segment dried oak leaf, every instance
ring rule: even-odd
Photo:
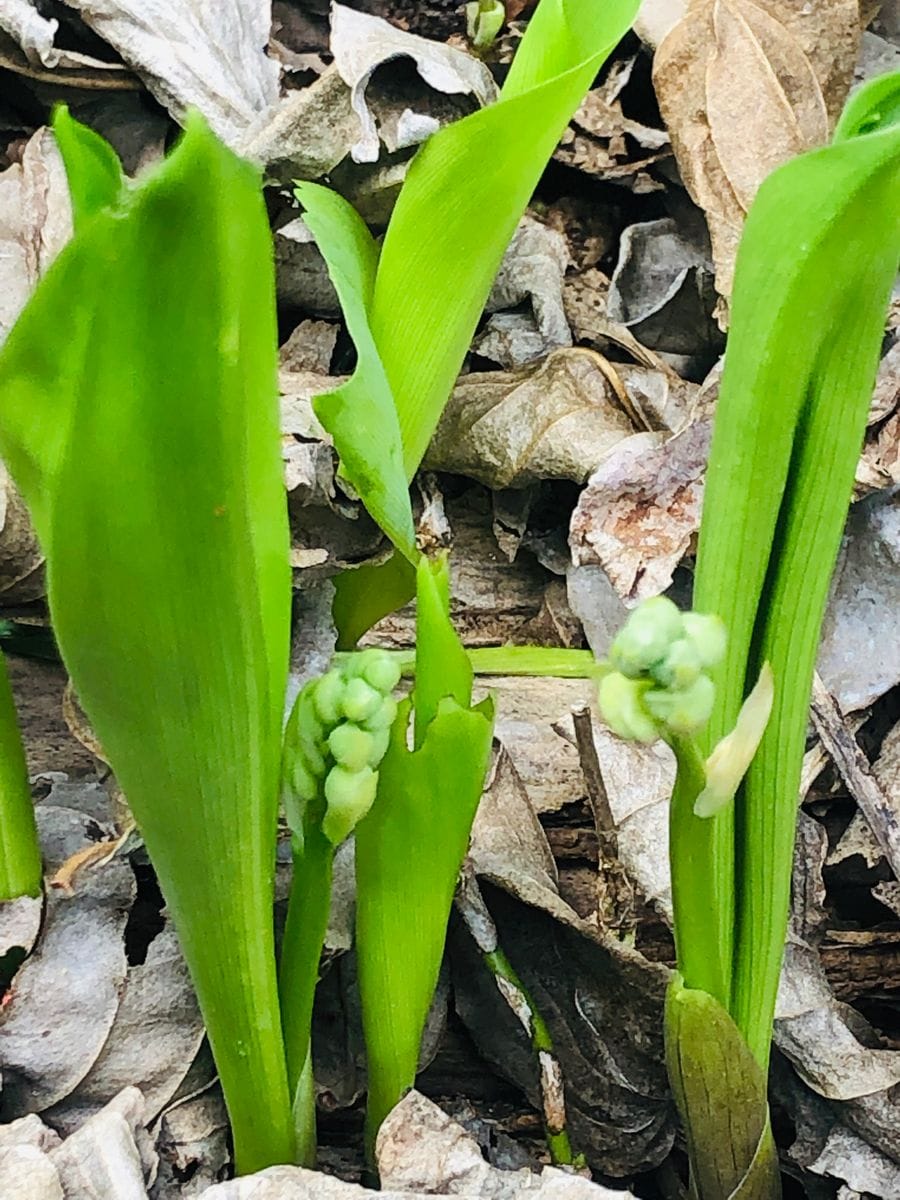
[[[731,290],[735,256],[745,215],[761,182],[776,166],[803,151],[825,143],[848,91],[856,59],[859,37],[858,0],[695,0],[658,47],[654,65],[654,85],[686,188],[706,214],[710,230],[718,291],[727,300]]]

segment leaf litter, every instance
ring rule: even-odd
[[[509,249],[468,360],[429,452],[455,550],[454,615],[470,646],[534,639],[603,652],[628,606],[664,590],[686,600],[734,255],[744,215],[764,175],[791,154],[825,141],[850,85],[895,61],[900,45],[896,3],[865,5],[863,35],[857,0],[647,0],[632,38],[591,90],[562,140],[551,173]],[[415,146],[443,123],[492,100],[502,71],[466,51],[463,24],[430,5],[333,6],[330,49],[323,36],[327,5],[276,5],[276,46],[269,4],[139,6],[120,0],[52,6],[0,1],[0,60],[32,97],[30,108],[12,105],[0,186],[0,337],[71,232],[66,188],[52,138],[33,116],[74,83],[97,124],[127,130],[135,166],[153,156],[189,105],[267,172],[279,277],[283,451],[294,538],[297,661],[330,653],[329,575],[384,553],[379,536],[337,474],[334,452],[310,405],[352,371],[338,305],[317,249],[283,189],[293,179],[330,177],[382,231]],[[185,968],[141,850],[121,839],[101,761],[90,779],[35,781],[48,861],[54,870],[83,853],[84,865],[40,904],[7,905],[0,915],[0,945],[28,954],[3,998],[0,1035],[5,1120],[0,1129],[0,1193],[56,1197],[352,1196],[355,1184],[286,1167],[230,1183],[226,1123]],[[469,866],[494,932],[551,1027],[570,1132],[594,1169],[626,1186],[670,1160],[675,1129],[658,1042],[659,1012],[669,964],[666,802],[673,766],[665,749],[625,746],[587,713],[592,687],[585,680],[484,680],[499,702],[497,757],[475,829]],[[892,827],[899,791],[895,615],[900,576],[895,490],[900,476],[897,311],[891,315],[847,532],[825,623],[795,873],[795,907],[777,1020],[779,1088],[798,1131],[782,1148],[812,1195],[821,1183],[889,1198],[900,1191],[895,1090],[900,1076],[890,963],[874,969],[865,945],[900,930]],[[534,1166],[528,1138],[548,1093],[525,1028],[498,988],[464,920],[456,920],[427,1057],[448,1076],[447,1112],[468,1086],[446,1047],[455,1023],[471,1040],[468,1069],[506,1082],[531,1125],[476,1100],[496,1140],[510,1128]],[[500,1172],[459,1124],[413,1092],[382,1133],[379,1162],[388,1194],[601,1195],[606,1189],[571,1174]],[[351,1107],[364,1085],[354,993],[352,864],[341,861],[319,1014],[322,1104]],[[2,486],[0,586],[5,611],[41,615],[43,565],[16,493]],[[408,647],[411,621],[402,611],[375,630],[372,641]],[[72,747],[42,747],[57,772],[74,766]],[[863,869],[863,886],[847,892],[839,872]],[[608,888],[623,887],[618,919]]]

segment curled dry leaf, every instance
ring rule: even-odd
[[[200,0],[69,0],[69,7],[75,9],[91,29],[118,52],[123,60],[139,75],[155,98],[179,121],[191,106],[200,110],[220,139],[238,151],[254,128],[267,120],[279,96],[279,67],[265,52],[270,33],[271,7],[267,0],[222,0],[212,5]]]
[[[601,566],[628,605],[662,592],[670,585],[675,568],[688,550],[698,528],[710,431],[709,422],[699,420],[667,441],[653,433],[636,434],[619,444],[605,459],[591,477],[573,513],[570,528],[570,546],[574,566],[595,564]]]
[[[727,299],[731,290],[734,261],[744,217],[762,180],[778,165],[802,151],[825,143],[848,91],[856,59],[859,32],[857,0],[692,0],[684,17],[669,31],[657,50],[654,67],[655,88],[685,185],[708,218],[719,293]]]
[[[846,714],[867,706],[900,681],[900,497],[876,493],[852,508],[824,622],[818,666],[819,674]]]
[[[0,174],[0,342],[6,337],[38,280],[70,237],[72,228],[71,209],[63,164],[50,130],[43,127],[35,133],[26,146],[19,161]]]
[[[135,890],[134,876],[126,861],[111,860],[98,870],[83,873],[72,896],[51,890],[48,895],[45,920],[38,946],[15,975],[0,1021],[0,1053],[5,1111],[11,1116],[43,1111],[67,1097],[85,1077],[102,1051],[115,1019],[127,970],[123,933]],[[51,871],[98,837],[111,836],[112,828],[102,829],[95,820],[78,811],[45,804],[38,806],[37,815],[45,861]]]
[[[335,3],[332,7],[332,27],[331,48],[338,72],[351,90],[351,103],[359,121],[362,135],[350,151],[355,162],[374,162],[379,158],[380,144],[375,119],[366,101],[366,88],[376,69],[384,63],[400,57],[411,58],[424,81],[437,91],[452,95],[470,95],[483,106],[496,99],[497,90],[490,72],[483,63],[462,51],[403,31],[384,20]]]
[[[558,351],[536,367],[525,367],[514,373],[494,372],[462,376],[444,412],[425,459],[427,467],[466,475],[494,488],[521,487],[548,477],[583,482],[611,448],[633,431],[633,425],[622,409],[601,358],[588,350]]]

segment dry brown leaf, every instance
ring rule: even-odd
[[[495,372],[462,376],[446,408],[425,459],[426,467],[465,475],[494,488],[521,487],[544,478],[568,479],[582,483],[611,449],[634,430],[619,403],[598,355],[585,350],[555,352],[536,368],[527,367],[511,373]]]
[[[634,603],[668,588],[675,568],[689,549],[699,523],[710,427],[707,421],[698,421],[667,441],[655,433],[636,434],[618,445],[591,477],[576,506],[570,526],[570,545],[574,566],[601,565],[626,603]]]
[[[761,182],[772,169],[802,151],[824,143],[847,94],[856,60],[859,37],[858,0],[694,0],[683,19],[672,28],[656,51],[653,81],[686,188],[707,214],[720,294],[726,299],[730,295],[735,255],[744,217]]]

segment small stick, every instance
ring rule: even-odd
[[[598,840],[597,917],[599,926],[616,932],[620,938],[626,939],[632,936],[636,925],[634,913],[634,889],[618,857],[618,836],[593,732],[593,720],[590,707],[586,705],[572,710],[576,746]]]
[[[531,1040],[538,1068],[542,1118],[551,1159],[554,1165],[581,1168],[584,1164],[583,1155],[573,1153],[568,1131],[562,1069],[554,1050],[550,1031],[500,945],[496,926],[481,893],[476,876],[469,864],[464,864],[455,902],[458,911],[493,977],[499,993]]]
[[[872,773],[870,766],[836,701],[819,676],[814,674],[812,697],[812,719],[821,740],[834,762],[837,769],[870,826],[895,876],[900,880],[900,825],[897,814],[888,797]]]

